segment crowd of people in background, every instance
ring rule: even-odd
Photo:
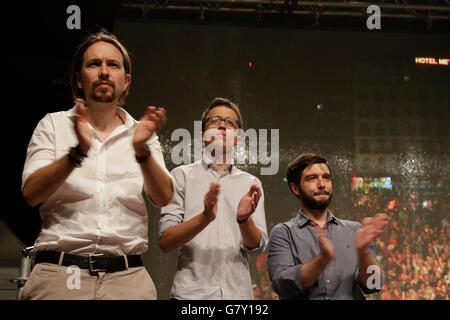
[[[385,276],[385,280],[381,291],[376,294],[368,295],[367,299],[396,300],[449,300],[450,270],[450,246],[449,242],[450,232],[450,221],[449,216],[450,206],[447,195],[428,195],[414,191],[400,192],[382,189],[371,189],[366,192],[355,193],[352,208],[344,207],[343,203],[335,202],[332,211],[339,217],[344,219],[359,220],[365,216],[372,216],[378,212],[386,212],[390,218],[390,224],[374,243],[378,257],[378,261],[382,263]],[[263,254],[256,261],[256,275],[254,272],[254,291],[255,299],[279,299],[272,289],[266,266],[267,255]]]

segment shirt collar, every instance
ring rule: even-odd
[[[217,171],[217,166],[214,160],[209,157],[206,153],[203,153],[202,160],[202,164],[205,170],[209,169],[210,168],[215,168]],[[224,170],[226,170],[231,174],[233,168],[233,164],[231,164]]]
[[[310,222],[311,220],[302,210],[301,208],[298,212],[296,217],[297,223],[298,224],[300,228],[302,228]],[[327,210],[327,225],[330,223],[338,224],[342,224],[342,222],[330,211],[332,210]]]

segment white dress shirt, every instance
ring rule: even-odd
[[[175,168],[171,173],[174,179],[174,194],[170,203],[161,209],[159,237],[166,228],[189,220],[204,210],[204,196],[209,190],[211,182],[220,183],[216,218],[204,229],[190,241],[180,248],[177,269],[171,293],[172,297],[178,299],[196,299],[200,300],[215,299],[253,299],[253,293],[248,261],[248,254],[256,255],[262,253],[266,248],[268,240],[264,208],[264,195],[262,195],[255,211],[252,215],[252,219],[262,234],[259,246],[250,250],[244,246],[238,223],[236,217],[238,205],[242,197],[249,191],[252,184],[256,184],[262,189],[262,185],[259,179],[231,165],[219,175],[217,168],[213,161],[204,155],[202,159],[189,165],[185,165]]]
[[[144,199],[143,178],[140,166],[136,161],[132,141],[137,121],[120,107],[119,112],[125,123],[118,127],[103,142],[97,135],[93,127],[89,125],[94,134],[92,145],[80,168],[75,168],[61,186],[47,199],[41,204],[40,213],[43,221],[41,231],[35,243],[35,251],[46,250],[55,250],[84,255],[102,253],[110,255],[135,254],[143,254],[148,248],[148,221],[147,210]],[[29,176],[36,170],[52,163],[67,154],[71,148],[79,144],[74,128],[75,106],[71,110],[47,114],[38,124],[29,143],[22,178],[22,187]],[[168,173],[165,166],[158,137],[154,134],[147,142],[153,158]]]

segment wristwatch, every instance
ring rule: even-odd
[[[148,146],[147,146],[146,150],[146,154],[143,156],[139,156],[135,155],[136,161],[140,164],[146,162],[149,157],[151,156],[151,152]]]
[[[82,153],[79,149],[79,145],[76,147],[72,147],[69,152],[69,158],[71,162],[76,166],[74,167],[81,167],[81,164],[85,157],[86,159],[87,155]]]

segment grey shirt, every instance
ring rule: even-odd
[[[253,293],[248,260],[248,254],[257,255],[266,249],[268,240],[264,208],[264,194],[260,199],[257,207],[252,216],[253,221],[262,234],[259,246],[250,250],[244,246],[239,227],[236,220],[237,208],[242,197],[249,191],[252,184],[256,184],[262,189],[260,180],[232,165],[219,174],[213,161],[206,156],[192,164],[177,167],[171,172],[174,183],[174,194],[170,203],[161,209],[159,237],[166,228],[189,220],[204,210],[204,197],[209,190],[211,182],[220,183],[220,188],[216,219],[191,240],[181,247],[179,251],[177,268],[170,296],[177,299],[195,299],[199,300],[216,299],[253,299]]]
[[[286,222],[276,225],[270,233],[268,249],[268,269],[273,288],[282,299],[365,299],[361,289],[366,293],[377,292],[377,289],[369,289],[361,283],[357,253],[354,239],[357,231],[361,226],[359,222],[337,219],[329,209],[327,219],[327,236],[333,244],[335,251],[335,257],[327,266],[325,270],[314,284],[307,288],[304,288],[300,267],[320,254],[320,246],[314,228],[309,225],[310,219],[300,209],[296,217]],[[368,248],[375,258],[376,257],[374,248],[371,243]],[[381,281],[384,275],[382,273]]]

